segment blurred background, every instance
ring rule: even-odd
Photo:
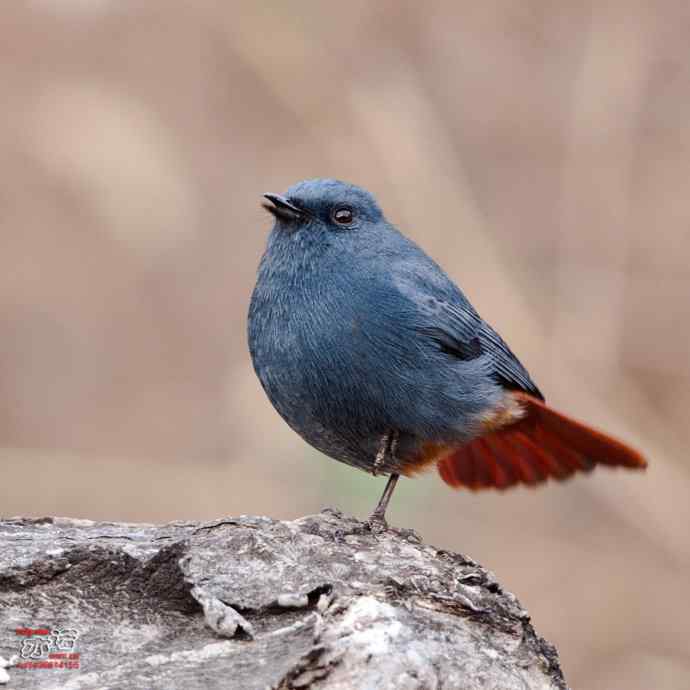
[[[569,684],[589,690],[690,688],[690,460],[690,270],[690,59],[690,6],[687,2],[509,0],[412,2],[172,2],[160,0],[37,0],[4,4],[0,26],[0,403],[1,514],[62,515],[125,521],[163,521],[251,513],[289,519],[332,505],[365,518],[385,483],[327,459],[305,445],[271,409],[253,373],[246,346],[246,312],[256,269],[271,223],[259,204],[262,191],[280,192],[299,179],[329,175],[364,185],[378,197],[388,216],[436,257],[516,351],[552,403],[639,446],[651,459],[646,475],[602,469],[566,484],[475,495],[449,490],[435,474],[400,484],[389,515],[393,524],[414,527],[429,543],[468,554],[490,568],[530,611],[538,631],[558,646]]]

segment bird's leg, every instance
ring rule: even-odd
[[[367,521],[367,524],[372,532],[382,532],[386,530],[388,526],[385,517],[385,512],[396,485],[400,475],[395,472],[389,476],[387,483],[376,507]]]
[[[399,436],[397,431],[394,431],[392,437],[389,450],[391,458],[395,460],[398,443],[398,438]]]
[[[385,512],[396,485],[399,478],[399,473],[391,473],[380,499],[375,509],[367,521],[369,527],[373,532],[385,531],[388,525],[385,519]],[[373,474],[376,475],[383,464],[387,453],[394,459],[398,440],[398,435],[396,431],[385,433],[382,438],[381,443],[374,462]]]
[[[380,443],[379,448],[375,457],[372,473],[376,477],[385,460],[385,456],[389,449],[390,432],[386,432],[382,437]]]

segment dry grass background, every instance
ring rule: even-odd
[[[690,5],[679,0],[578,2],[530,0],[317,3],[35,0],[3,6],[0,33],[0,376],[1,513],[158,521],[249,512],[289,518],[333,504],[364,517],[379,495],[383,483],[318,456],[285,427],[266,401],[251,369],[245,342],[245,316],[255,270],[270,223],[258,206],[261,191],[280,191],[304,177],[333,176],[366,185],[378,196],[388,215],[438,259],[515,349],[551,402],[640,446],[652,460],[647,475],[600,470],[584,480],[501,495],[454,493],[433,476],[400,485],[390,516],[437,545],[466,552],[493,569],[529,609],[539,630],[559,647],[571,686],[591,690],[686,689],[690,684],[690,466],[687,449],[690,444],[690,193]]]

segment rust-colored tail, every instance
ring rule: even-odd
[[[549,476],[562,481],[578,471],[588,472],[597,464],[643,469],[647,466],[645,459],[637,452],[623,443],[553,410],[541,401],[523,392],[510,392],[525,413],[518,421],[482,436],[447,455],[438,464],[439,473],[446,483],[455,487],[463,486],[475,490],[494,487],[502,490],[520,482],[531,485],[545,481]]]

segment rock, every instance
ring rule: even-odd
[[[14,690],[50,688],[194,689],[235,688],[242,690],[306,688],[369,689],[566,689],[555,649],[535,633],[528,615],[514,596],[503,590],[492,575],[470,559],[423,544],[414,531],[393,529],[374,535],[361,522],[331,510],[289,522],[246,516],[207,523],[179,522],[159,525],[96,522],[59,518],[0,520],[0,655],[13,659],[8,671]],[[76,665],[80,668],[26,668],[41,661]]]

